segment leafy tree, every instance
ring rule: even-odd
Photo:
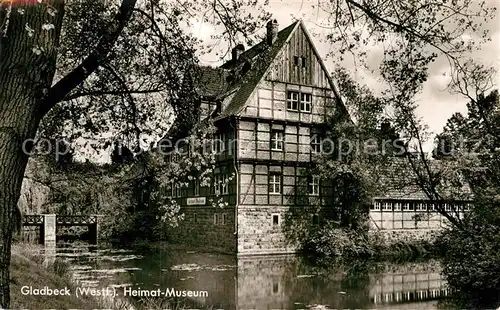
[[[9,300],[8,287],[12,214],[17,201],[28,156],[21,151],[23,142],[35,137],[40,124],[49,119],[65,119],[64,128],[76,128],[72,133],[74,139],[89,134],[93,136],[115,129],[133,138],[136,144],[140,143],[142,132],[160,136],[169,123],[165,121],[168,109],[152,102],[166,102],[180,116],[187,121],[195,119],[187,94],[195,95],[189,81],[196,81],[197,69],[193,38],[183,33],[181,25],[200,11],[203,19],[225,27],[220,37],[235,43],[237,35],[241,35],[248,41],[267,14],[240,14],[248,6],[257,4],[256,0],[194,2],[179,1],[170,5],[159,1],[146,1],[124,0],[119,3],[95,1],[87,2],[49,0],[36,5],[11,6],[11,2],[3,2],[0,11],[0,135],[0,166],[5,168],[0,171],[0,238],[2,242],[0,252],[0,305],[8,308]],[[420,140],[420,125],[408,121],[413,119],[414,97],[427,77],[427,67],[438,55],[445,55],[450,60],[457,85],[472,72],[462,56],[475,47],[473,41],[467,41],[463,35],[469,32],[478,33],[480,38],[488,39],[487,32],[483,32],[482,22],[494,16],[493,11],[482,2],[467,0],[446,2],[434,0],[402,2],[340,0],[319,2],[319,6],[332,15],[333,31],[328,40],[342,43],[341,52],[349,51],[361,57],[366,56],[365,52],[357,48],[376,42],[385,44],[384,77],[390,86],[400,86],[398,91],[390,90],[384,94],[396,109],[395,120],[402,120],[393,126],[401,133]],[[412,125],[406,133],[399,129],[408,124]]]
[[[195,114],[192,104],[198,97],[189,81],[195,81],[198,73],[195,52],[196,40],[183,32],[193,16],[223,27],[220,39],[235,39],[238,34],[250,39],[253,31],[267,15],[257,11],[256,15],[248,14],[244,16],[238,13],[248,6],[255,5],[254,1],[171,2],[124,0],[119,2],[94,0],[86,1],[47,0],[43,1],[2,1],[0,7],[0,122],[0,212],[0,306],[9,308],[9,269],[13,210],[19,197],[23,175],[28,161],[28,154],[23,151],[23,143],[34,138],[38,131],[40,136],[45,136],[45,124],[52,124],[69,131],[70,141],[91,136],[94,142],[87,146],[97,148],[104,144],[99,134],[116,131],[133,138],[136,145],[140,143],[142,133],[154,138],[163,135],[168,125],[167,116],[171,106],[178,117],[191,121]]]
[[[299,186],[295,194],[306,198],[303,205],[292,206],[285,219],[285,233],[288,239],[298,244],[305,252],[328,256],[372,255],[371,251],[368,247],[368,212],[371,199],[379,188],[379,171],[385,169],[390,163],[387,158],[398,152],[398,136],[384,115],[384,102],[373,94],[368,88],[355,82],[343,68],[337,68],[333,75],[337,82],[349,114],[339,109],[331,115],[326,123],[322,139],[322,152],[316,155],[310,174],[318,178],[323,185],[327,185],[323,200],[310,198],[306,186]],[[311,221],[311,214],[319,214],[318,221]]]
[[[438,242],[442,245],[444,272],[450,285],[458,291],[457,296],[464,302],[464,306],[496,307],[500,301],[500,257],[497,250],[500,240],[500,200],[498,195],[500,191],[499,144],[499,133],[500,107],[498,99],[498,91],[494,90],[486,96],[480,96],[476,104],[469,102],[467,116],[455,115],[450,118],[442,134],[447,137],[453,151],[447,155],[448,160],[454,161],[467,183],[471,186],[474,196],[473,207],[467,217],[463,220],[461,229],[450,229],[445,231]]]

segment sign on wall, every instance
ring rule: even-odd
[[[187,198],[187,205],[205,205],[206,203],[206,197],[195,197],[191,198]]]

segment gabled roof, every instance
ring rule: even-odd
[[[302,21],[298,20],[285,28],[278,32],[277,37],[274,43],[270,45],[264,40],[242,53],[236,61],[230,60],[217,68],[206,66],[200,68],[200,72],[199,85],[196,87],[200,95],[209,100],[217,100],[223,103],[222,105],[223,109],[214,119],[217,120],[238,114],[244,107],[259,83],[264,77],[270,69],[272,64],[280,52],[285,46],[290,39],[293,33],[301,26],[308,40],[312,41]],[[311,48],[319,61],[322,68],[325,72],[331,87],[341,104],[341,109],[347,112],[336,86],[330,76],[321,58],[313,43]],[[176,123],[176,121],[169,131],[170,136],[175,131]]]
[[[299,21],[293,23],[284,29],[278,32],[276,40],[272,45],[268,45],[264,40],[242,54],[236,62],[232,61],[227,62],[220,67],[227,69],[237,76],[239,76],[239,80],[230,89],[237,92],[232,99],[221,113],[218,118],[223,118],[237,113],[243,109],[247,101],[266,72],[278,54],[285,45],[293,32],[301,22]],[[250,65],[250,68],[245,72],[245,65]]]
[[[244,107],[259,83],[270,69],[271,65],[278,55],[288,42],[295,31],[301,26],[308,40],[312,42],[310,36],[301,20],[299,20],[278,32],[276,40],[271,46],[264,40],[241,54],[236,61],[232,60],[226,62],[218,68],[213,68],[207,67],[203,70],[213,71],[209,73],[206,73],[206,77],[214,76],[216,81],[220,81],[220,85],[213,87],[214,80],[207,81],[203,78],[201,82],[207,90],[203,95],[210,97],[214,96],[218,99],[225,100],[224,108],[216,119],[219,119],[239,113]],[[321,58],[313,43],[312,49],[326,74],[330,85],[335,94],[341,102],[341,97]],[[227,100],[228,96],[232,96],[231,100]],[[218,91],[218,95],[213,91]],[[345,106],[341,104],[346,111]]]
[[[215,68],[207,66],[203,66],[199,68],[200,72],[200,76],[198,88],[198,92],[205,97],[217,97],[227,92],[229,85],[227,81],[228,76],[230,75],[230,71],[223,68]]]
[[[377,170],[377,192],[374,198],[383,200],[387,199],[396,200],[430,200],[420,185],[421,181],[413,169],[409,159],[404,157],[395,157],[389,159],[387,163],[378,166]],[[459,200],[463,201],[473,199],[473,194],[468,184],[461,176],[459,171],[454,167],[445,161],[428,158],[426,162],[428,168],[435,178],[440,181],[434,188],[443,200]],[[428,175],[422,159],[414,158],[412,161],[418,171],[422,171],[421,174],[423,178],[427,179]],[[449,183],[450,180],[455,180],[454,184]],[[428,180],[423,182],[428,185]]]

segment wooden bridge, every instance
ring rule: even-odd
[[[98,238],[98,221],[99,215],[65,215],[43,214],[41,215],[25,215],[23,218],[23,226],[38,226],[40,229],[40,243],[47,245],[55,244],[56,240],[56,234],[57,226],[84,226],[88,227],[89,235],[91,244],[97,244]]]

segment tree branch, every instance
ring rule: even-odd
[[[41,102],[39,109],[39,116],[42,117],[48,113],[56,104],[64,99],[75,87],[79,85],[93,73],[104,61],[111,50],[122,31],[130,19],[137,0],[122,0],[121,6],[119,11],[115,17],[114,21],[109,26],[106,32],[99,41],[95,49],[83,60],[81,64],[51,87],[46,97]]]
[[[75,99],[86,96],[107,95],[113,95],[136,94],[144,94],[160,92],[166,90],[163,88],[155,88],[153,89],[148,89],[126,90],[113,90],[105,91],[103,90],[99,91],[99,90],[95,91],[79,92],[69,95],[64,98],[64,101],[67,101]]]

